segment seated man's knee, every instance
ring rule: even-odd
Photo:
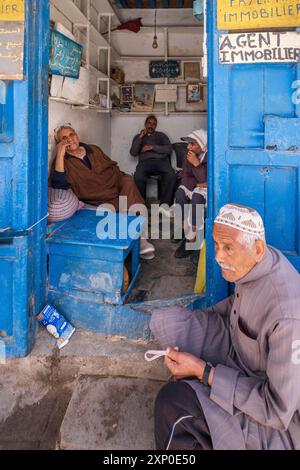
[[[180,409],[186,401],[186,395],[188,391],[187,387],[190,388],[186,383],[178,381],[179,382],[170,382],[163,386],[160,390],[156,398],[155,405],[155,410],[156,416],[160,416],[163,414],[167,413],[171,410],[176,409]],[[169,415],[172,416],[173,412]],[[190,392],[193,392],[192,388]],[[180,404],[182,401],[182,406]]]
[[[159,309],[155,309],[152,313],[150,321],[150,328],[156,340],[158,340],[163,348],[170,346],[177,346],[177,344],[170,344],[170,337],[169,333],[171,328],[175,326],[179,331],[187,325],[187,322],[194,319],[194,312],[190,309],[180,306],[175,306]]]
[[[145,175],[141,172],[135,172],[134,177],[133,175],[134,180],[136,183],[140,182],[142,183],[146,181],[146,179]]]
[[[185,193],[183,189],[182,188],[178,188],[175,194],[175,200],[178,204],[182,205],[187,203],[187,198]]]
[[[177,177],[175,172],[173,169],[168,173],[166,175],[166,179],[171,182],[175,183],[177,181]]]
[[[202,195],[198,193],[194,193],[192,196],[192,204],[195,205],[205,205],[205,199]]]
[[[193,315],[193,311],[187,307],[179,306],[175,306],[171,307],[167,307],[158,309],[154,309],[152,313],[150,323],[150,328],[154,323],[167,322],[179,322],[184,321],[192,315]]]

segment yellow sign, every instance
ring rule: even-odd
[[[225,30],[242,30],[271,27],[300,27],[300,0],[218,0],[218,29]]]
[[[25,19],[24,0],[0,0],[0,21],[24,21]]]

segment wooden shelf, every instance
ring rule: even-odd
[[[119,60],[120,56],[116,50],[112,47],[96,28],[91,24],[90,27],[90,40],[98,47],[108,49],[110,48],[115,60]]]
[[[192,84],[195,82],[186,82],[184,83],[169,83],[169,85],[175,85],[179,87],[185,87],[190,84]],[[204,86],[207,86],[207,83],[206,82],[202,82],[200,83]],[[199,81],[200,80],[196,81],[199,82]]]
[[[107,50],[107,55],[106,59],[107,69],[111,67],[112,57],[118,61],[120,57],[118,53],[109,43],[106,37],[102,35],[91,21],[91,9],[87,8],[86,16],[71,0],[51,0],[51,6],[55,9],[71,23],[81,29],[85,37],[81,42],[86,51],[85,64],[84,68],[88,71],[89,75],[95,76],[98,80],[107,81],[107,87],[105,94],[111,95],[111,86],[120,86],[109,76],[110,70],[105,74],[90,64],[91,60],[91,45],[97,47],[100,54],[101,49]],[[108,113],[111,109],[107,108],[103,109],[98,106],[87,103],[80,103],[76,101],[76,95],[74,95],[74,100],[70,100],[58,97],[50,97],[50,100],[66,104],[72,106],[77,109],[92,109],[98,112],[104,112]],[[100,0],[93,3],[98,11],[99,17],[107,15],[110,17],[116,17],[115,13],[108,0]],[[93,92],[91,86],[95,86],[90,83],[89,99]],[[110,101],[110,96],[106,96],[109,103]],[[116,16],[117,23],[120,23]],[[111,24],[111,18],[108,23]]]
[[[99,70],[95,67],[91,65],[88,65],[87,68],[90,72],[98,78],[105,79],[109,79],[109,77],[104,73]]]
[[[120,57],[118,53],[107,41],[93,25],[89,22],[87,18],[75,4],[70,0],[51,0],[51,3],[56,7],[58,11],[62,14],[72,23],[77,25],[81,25],[87,28],[88,26],[90,29],[90,39],[96,46],[106,48],[111,48],[111,51],[116,59],[119,59]]]
[[[98,47],[109,48],[110,46],[106,40],[100,33],[93,25],[90,25],[90,40]]]
[[[96,111],[98,113],[109,113],[110,111],[110,109],[105,108],[101,108],[95,105],[81,106],[73,105],[75,106],[71,106],[75,109],[88,109]]]
[[[100,108],[99,106],[87,103],[86,104],[77,102],[76,101],[72,101],[64,98],[56,97],[49,96],[49,100],[52,101],[61,103],[66,104],[71,106],[75,109],[89,109],[94,110],[100,113],[108,113],[110,110],[107,108]]]
[[[207,111],[169,111],[167,115],[207,115]],[[112,109],[114,110],[111,110],[112,114],[123,115],[129,116],[132,115],[136,116],[137,115],[147,115],[150,113],[148,112],[138,112],[124,111],[120,111],[116,109]],[[166,115],[164,111],[154,111],[155,116],[156,115]]]
[[[65,16],[68,20],[74,24],[86,26],[88,26],[89,23],[87,18],[86,17],[76,5],[70,0],[51,0],[51,3],[56,7],[59,12]],[[66,11],[68,12],[66,16]]]
[[[49,100],[52,101],[58,102],[70,105],[72,106],[73,105],[85,107],[89,107],[89,105],[88,103],[86,104],[74,101],[69,100],[61,97],[57,97],[49,96]]]
[[[131,60],[129,61],[135,60],[139,61],[158,60],[165,60],[165,56],[163,55],[150,56],[146,56],[140,55],[142,56],[120,56],[120,60]],[[196,61],[200,62],[201,61],[203,56],[196,56],[198,57],[193,56],[189,57],[185,56],[168,56],[167,60],[177,60],[189,62],[190,61]]]
[[[114,17],[115,18],[115,22],[118,26],[120,23],[120,21],[115,11],[110,4],[108,0],[92,0],[92,3],[96,9],[104,15],[109,15]]]
[[[106,80],[104,79],[110,80],[111,84],[117,86],[119,86],[119,82],[118,84],[116,81],[109,77],[104,73],[99,70],[93,66],[91,65],[90,65],[87,67],[90,72],[98,78],[101,79]]]

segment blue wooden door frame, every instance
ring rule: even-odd
[[[300,239],[299,234],[300,206],[299,202],[300,188],[299,169],[300,165],[299,150],[271,151],[266,146],[266,122],[275,115],[278,130],[282,117],[292,142],[295,135],[294,123],[299,114],[299,106],[292,104],[293,83],[299,76],[300,65],[290,63],[282,64],[224,65],[219,64],[219,34],[225,32],[217,30],[217,0],[207,0],[207,17],[208,77],[208,182],[207,239],[207,285],[206,302],[208,306],[226,297],[230,293],[231,287],[222,277],[219,268],[214,260],[214,246],[212,238],[213,221],[221,205],[231,202],[249,205],[257,209],[261,214],[265,222],[267,242],[282,250],[299,271],[300,265]],[[239,145],[241,135],[248,137],[248,144]],[[233,109],[243,120],[234,123]],[[243,88],[243,83],[248,83],[252,80],[253,88]],[[245,101],[251,105],[244,110],[241,104]],[[269,90],[273,85],[276,90]],[[253,97],[253,102],[247,96]]]
[[[218,186],[214,181],[215,162],[222,154],[223,150],[221,140],[217,138],[217,129],[215,125],[215,121],[217,114],[218,101],[216,100],[218,91],[216,87],[215,73],[219,73],[217,61],[218,53],[216,35],[217,37],[216,16],[216,0],[207,0],[206,11],[207,42],[208,64],[207,93],[207,120],[208,142],[208,166],[207,170],[208,192],[208,199],[206,225],[206,243],[207,247],[206,256],[207,260],[206,265],[206,305],[210,306],[227,296],[229,292],[229,285],[221,276],[220,270],[214,260],[214,245],[212,237],[213,221],[217,214],[222,190],[224,191],[223,182]],[[222,128],[222,132],[226,133],[226,122],[224,121],[225,128]]]
[[[10,227],[12,231],[9,235],[1,233],[0,256],[0,280],[2,292],[0,308],[0,341],[5,344],[6,357],[22,357],[28,354],[35,342],[36,324],[35,316],[44,304],[46,299],[46,251],[45,240],[47,205],[48,149],[48,83],[49,19],[49,0],[25,0],[24,75],[23,80],[6,82],[4,86],[8,90],[2,102],[2,115],[5,121],[1,123],[3,130],[0,141],[0,167],[2,182],[0,186],[1,193],[0,208],[0,228]]]

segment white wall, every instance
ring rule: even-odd
[[[157,28],[157,36],[158,48],[153,50],[152,46],[154,34],[154,27],[142,27],[139,33],[135,33],[124,30],[112,32],[112,43],[116,50],[123,56],[132,55],[141,57],[146,56],[151,56],[155,57],[164,56],[165,52],[164,37],[164,28],[161,27]],[[203,31],[202,27],[178,27],[168,27],[168,58],[184,56],[197,57],[203,55]]]
[[[111,130],[112,134],[111,145],[111,155],[112,159],[118,162],[121,169],[130,174],[134,173],[138,160],[130,155],[130,149],[132,141],[135,135],[144,127],[144,123],[146,116],[145,114],[137,115],[133,115],[129,113],[125,113],[121,115],[114,115],[112,121]],[[172,143],[180,141],[180,137],[184,136],[190,133],[194,130],[202,127],[206,128],[206,116],[198,114],[192,115],[170,115],[169,116],[157,115],[158,121],[157,130],[165,133],[169,138]],[[175,155],[173,155],[173,167]]]
[[[49,165],[54,157],[55,150],[54,135],[54,129],[63,124],[70,122],[74,128],[78,131],[81,141],[86,143],[95,144],[101,147],[104,152],[109,156],[111,152],[111,142],[110,138],[111,132],[111,119],[109,114],[98,113],[93,110],[79,110],[73,109],[67,104],[50,101],[49,104]]]

